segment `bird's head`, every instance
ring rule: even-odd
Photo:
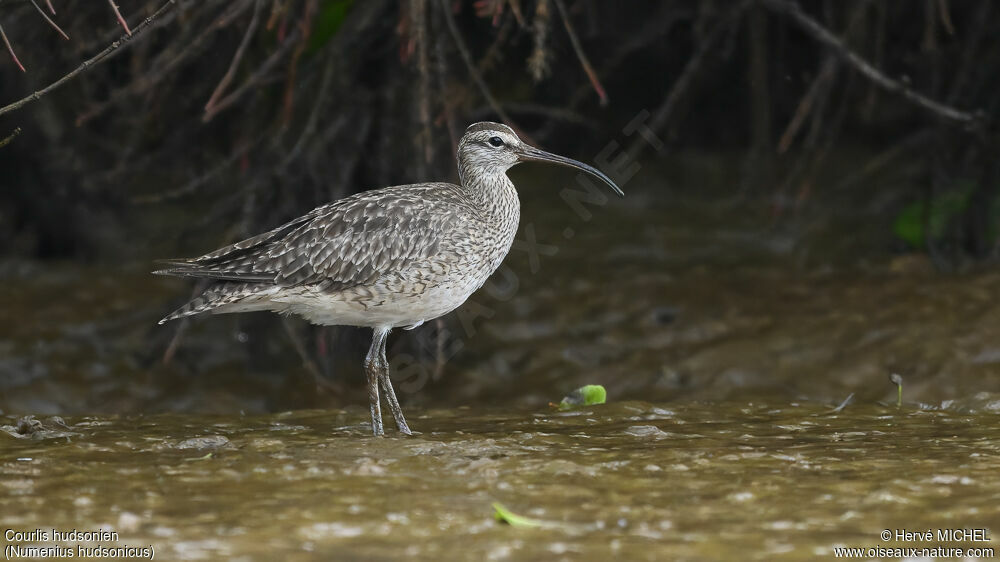
[[[523,142],[509,126],[491,122],[480,122],[469,126],[459,143],[458,152],[459,168],[465,182],[470,174],[502,174],[512,167],[522,162],[530,161],[551,163],[576,169],[596,177],[606,184],[620,196],[624,196],[623,192],[607,175],[593,167],[578,161],[541,150]]]

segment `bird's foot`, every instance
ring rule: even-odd
[[[385,437],[385,432],[382,424],[381,423],[377,424],[373,424],[372,428],[373,436],[376,437]],[[402,425],[397,424],[398,432],[406,436],[413,436],[414,432],[408,427],[404,421]]]
[[[404,420],[397,420],[397,427],[399,432],[407,436],[412,436],[413,433],[408,426]]]

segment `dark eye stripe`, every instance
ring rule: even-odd
[[[503,140],[499,137],[497,136],[493,136],[495,137],[492,137],[488,140],[489,144],[495,147],[499,147],[504,145],[504,144]]]

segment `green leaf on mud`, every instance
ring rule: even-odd
[[[575,390],[562,399],[559,405],[559,410],[568,410],[577,406],[588,406],[602,404],[606,402],[607,393],[605,388],[601,385],[586,385]]]
[[[182,459],[187,462],[192,462],[203,461],[212,459],[214,454],[213,452],[210,452],[205,455],[200,457],[188,458]]]

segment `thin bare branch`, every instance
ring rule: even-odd
[[[514,115],[523,115],[537,117],[542,117],[553,122],[560,122],[573,124],[593,130],[598,130],[597,123],[592,119],[572,109],[561,106],[549,106],[541,104],[517,102],[508,102],[503,104],[504,109]],[[477,110],[473,110],[468,113],[469,118],[474,121],[488,118],[486,107]]]
[[[46,0],[46,4],[50,11],[52,15],[56,15],[56,13],[52,3],[51,0]]]
[[[271,12],[265,27],[268,31],[272,30],[275,26],[278,20],[283,14],[286,9],[286,7],[277,0],[273,0]]]
[[[825,93],[829,91],[828,86],[833,79],[838,65],[838,57],[832,53],[828,53],[824,58],[819,71],[805,94],[802,98],[792,118],[781,137],[777,151],[780,155],[787,152],[799,130],[812,110],[816,106],[823,107],[824,103],[815,104],[817,98],[822,98]],[[868,8],[867,4],[859,3],[851,15],[843,34],[848,41],[857,34],[857,28],[865,20],[864,15]]]
[[[725,34],[725,32],[734,26],[743,12],[748,8],[753,0],[744,0],[739,4],[733,7],[729,14],[713,26],[698,43],[697,49],[690,57],[662,103],[653,113],[648,126],[652,131],[661,131],[666,126],[677,110],[683,98],[694,82],[708,54]],[[634,158],[638,155],[640,150],[649,144],[641,138],[637,138],[629,145],[628,154]]]
[[[241,14],[250,6],[250,2],[239,2],[233,4],[220,15],[210,24],[204,27],[197,36],[187,41],[179,53],[166,51],[159,55],[144,75],[127,83],[122,87],[114,91],[102,101],[78,115],[75,121],[77,127],[81,126],[93,118],[99,115],[128,96],[137,94],[148,90],[161,83],[170,73],[180,65],[196,55],[200,55],[207,46],[206,41],[229,24],[233,18]]]
[[[421,128],[418,145],[423,147],[424,157],[420,168],[426,172],[425,165],[433,162],[434,154],[434,146],[431,119],[430,66],[429,49],[430,34],[428,30],[427,5],[426,0],[411,0],[409,13],[412,19],[413,36],[416,43],[418,79],[417,98],[418,116]]]
[[[0,140],[0,149],[8,144],[17,136],[21,133],[21,128],[17,126],[11,134],[4,138]]]
[[[948,0],[938,0],[938,7],[940,16],[942,23],[949,35],[955,35],[955,30],[954,25],[952,21],[948,4]]]
[[[120,24],[125,30],[128,35],[132,35],[132,31],[130,30],[126,21],[121,14],[118,7],[113,0],[108,0],[108,1],[118,20]]]
[[[144,20],[135,30],[135,34],[121,37],[95,56],[85,61],[77,68],[44,88],[0,109],[0,115],[16,110],[31,102],[36,101],[81,73],[102,61],[121,47],[125,46],[171,7],[178,0],[168,0],[153,14]]]
[[[261,8],[263,4],[263,0],[256,0],[252,17],[241,42],[236,51],[227,71],[216,87],[205,106],[205,111],[208,112],[212,109],[222,96],[234,77],[237,69],[243,57],[251,39],[258,25]]]
[[[884,169],[902,155],[918,148],[933,139],[933,130],[928,128],[919,131],[894,144],[876,155],[857,171],[849,175],[838,183],[832,190],[839,191],[869,180],[877,173]]]
[[[933,100],[919,93],[900,82],[887,76],[845,45],[841,40],[815,20],[802,11],[801,6],[796,2],[788,0],[761,0],[766,6],[779,13],[786,15],[808,34],[831,49],[862,75],[888,92],[897,94],[936,115],[959,123],[971,125],[979,123],[982,119],[973,113],[960,110]]]
[[[525,20],[521,8],[520,4],[520,0],[508,0],[508,3],[510,6],[515,19],[520,26],[523,27],[525,26]]]
[[[469,50],[462,37],[451,12],[452,7],[449,0],[440,0],[440,7],[451,36],[463,60],[472,79],[489,105],[502,121],[515,128],[511,119],[502,108],[483,79],[477,68]]]
[[[295,26],[301,31],[301,39],[295,47],[285,73],[285,87],[283,96],[281,126],[282,131],[286,130],[292,118],[295,106],[295,86],[298,73],[299,62],[308,45],[311,33],[313,19],[318,10],[317,0],[306,0],[302,16]]]
[[[322,107],[329,99],[328,93],[336,67],[337,57],[327,56],[318,92],[312,109],[300,136],[293,147],[287,154],[282,162],[281,167],[286,167],[300,155],[317,130]],[[346,120],[344,116],[340,116],[333,127],[341,127]]]
[[[780,138],[777,149],[778,154],[784,154],[790,148],[793,141],[812,109],[815,101],[833,78],[835,74],[836,66],[835,59],[827,59],[801,99],[792,118]]]
[[[550,28],[551,17],[548,0],[538,0],[535,7],[535,12],[532,22],[532,30],[533,50],[527,61],[528,70],[536,82],[540,82],[549,74],[551,69],[549,64],[550,54],[547,46]],[[498,53],[502,47],[497,49]]]
[[[335,394],[342,394],[342,389],[324,376],[319,369],[316,363],[310,356],[300,335],[292,325],[291,320],[286,317],[281,320],[289,339],[300,358],[304,367],[314,380],[318,389],[326,390]]]
[[[513,30],[516,23],[513,18],[504,18],[504,22],[499,28],[490,46],[485,53],[480,59],[477,65],[481,73],[485,73],[492,69],[497,63],[503,59],[503,52],[508,44],[510,35]]]
[[[564,4],[563,0],[553,0],[559,13],[571,42],[573,48],[581,65],[599,98],[602,106],[608,104],[608,97],[585,53],[570,20],[569,16]]]
[[[951,104],[968,91],[966,87],[971,79],[982,66],[983,56],[979,51],[985,38],[992,36],[991,27],[991,12],[995,3],[990,1],[982,1],[972,20],[974,24],[964,32],[964,47],[958,68],[952,75],[949,81],[949,92],[945,100]],[[986,53],[991,51],[990,47],[987,47]]]
[[[434,57],[435,76],[437,89],[441,97],[441,101],[442,110],[440,116],[437,120],[439,122],[443,119],[449,134],[450,146],[457,146],[459,134],[453,107],[453,102],[449,101],[448,90],[448,82],[447,78],[448,74],[447,62],[444,47],[444,40],[443,35],[437,33],[434,43],[435,50]],[[435,20],[436,23],[435,28],[439,28],[440,20]]]
[[[161,359],[162,364],[169,365],[175,356],[185,333],[190,323],[190,318],[188,317],[182,319],[178,324],[172,337],[170,342],[165,350]]]
[[[1,25],[0,28],[0,36],[5,44],[7,49],[15,64],[19,67],[22,72],[26,72],[26,70],[17,57]]]
[[[65,40],[69,40],[68,35],[52,20],[37,3],[35,0],[30,0],[32,5],[33,5],[45,21],[59,33]]]
[[[296,25],[291,34],[286,36],[283,43],[271,55],[249,78],[234,91],[217,102],[211,109],[207,109],[202,118],[203,122],[207,122],[214,118],[217,114],[226,109],[240,99],[243,94],[252,87],[259,85],[268,75],[276,64],[287,54],[291,47],[296,45],[301,35],[301,27]]]
[[[135,204],[152,204],[174,199],[193,193],[221,173],[227,168],[242,158],[263,141],[269,135],[265,133],[235,149],[226,159],[205,173],[194,179],[183,186],[167,191],[156,194],[132,197],[131,202]]]

